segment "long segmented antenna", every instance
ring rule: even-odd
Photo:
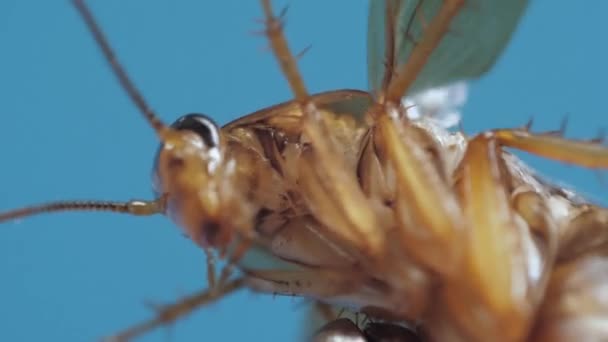
[[[67,211],[102,211],[128,214],[138,216],[145,216],[164,213],[165,205],[164,197],[149,201],[134,200],[126,202],[94,201],[60,201],[26,207],[0,213],[0,223],[25,217],[45,213]],[[157,116],[147,104],[143,97],[118,61],[108,41],[104,35],[91,12],[83,0],[73,0],[74,5],[82,17],[91,32],[122,87],[155,131],[162,141],[169,129]]]
[[[147,104],[143,97],[129,77],[127,73],[118,60],[107,39],[100,28],[91,12],[83,0],[72,0],[73,4],[79,12],[103,53],[105,58],[110,65],[114,74],[118,79],[122,87],[127,93],[131,99],[152,127],[162,139],[163,132],[166,130],[166,127],[154,112]]]
[[[134,200],[126,202],[94,201],[61,201],[21,208],[6,212],[0,214],[0,223],[25,217],[45,213],[67,211],[100,211],[121,213],[138,216],[147,216],[162,213],[164,212],[164,200],[161,198],[157,200],[149,201]]]

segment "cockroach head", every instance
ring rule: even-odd
[[[209,229],[205,227],[215,227],[219,226],[222,205],[220,189],[222,181],[223,163],[222,137],[218,127],[208,116],[193,113],[182,116],[171,125],[162,130],[159,135],[161,143],[156,156],[153,174],[154,187],[157,194],[166,196],[167,200],[166,205],[167,215],[185,230],[185,233],[197,243],[206,246],[220,243],[217,229]]]

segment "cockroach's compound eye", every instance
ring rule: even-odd
[[[176,120],[171,126],[173,128],[177,130],[189,130],[198,134],[202,139],[206,146],[210,148],[216,147],[220,144],[219,129],[212,119],[203,114],[192,113],[183,116]]]

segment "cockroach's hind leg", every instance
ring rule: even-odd
[[[493,336],[505,333],[505,340],[522,340],[528,332],[531,316],[539,303],[534,301],[526,294],[533,285],[528,277],[529,260],[525,256],[525,248],[531,244],[531,237],[521,234],[521,223],[518,223],[508,190],[511,182],[499,142],[485,135],[480,135],[470,140],[461,163],[456,171],[456,188],[465,217],[468,223],[468,235],[464,247],[467,251],[461,278],[456,281],[442,293],[452,317],[473,339],[483,339],[483,336]],[[479,320],[481,316],[493,318],[488,320]]]
[[[483,133],[489,137],[494,137],[501,145],[513,148],[554,160],[594,169],[608,169],[608,146],[602,144],[602,139],[576,140],[564,138],[561,134],[555,134],[555,132],[545,133],[533,133],[524,128],[518,129],[499,129]]]
[[[226,283],[220,288],[202,290],[194,294],[183,298],[172,304],[160,306],[156,309],[156,317],[132,326],[110,337],[102,340],[116,342],[129,341],[157,328],[161,326],[168,326],[197,309],[211,303],[240,289],[245,287],[245,278],[238,278]]]

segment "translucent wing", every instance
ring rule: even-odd
[[[446,118],[448,122],[454,121],[456,113],[453,108],[462,105],[466,98],[466,84],[454,82],[478,78],[492,67],[506,46],[527,6],[528,0],[468,0],[458,16],[454,20],[450,31],[443,39],[439,46],[432,54],[428,62],[408,92],[407,104],[417,104],[418,114],[415,109],[412,115],[431,115]],[[386,80],[385,72],[387,64],[392,65],[394,70],[408,59],[417,41],[420,41],[424,27],[429,24],[437,12],[444,0],[371,0],[370,5],[368,28],[368,76],[370,89],[374,91],[381,90]]]

